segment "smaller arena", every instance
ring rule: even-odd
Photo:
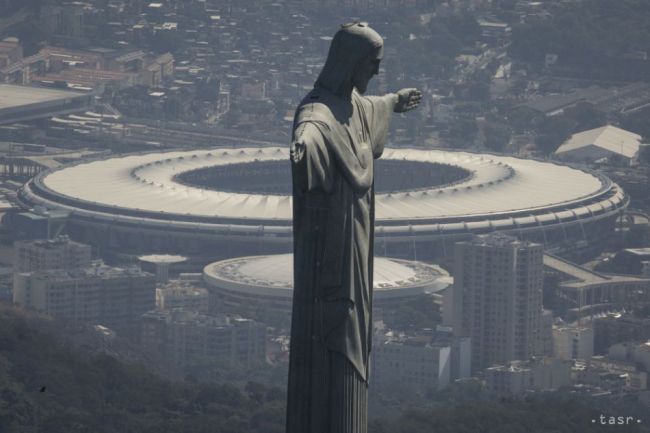
[[[274,255],[245,257],[220,261],[210,264],[204,268],[203,279],[219,307],[237,309],[254,308],[290,314],[292,305],[293,285],[293,254],[278,254]],[[381,308],[398,304],[404,301],[423,294],[434,294],[448,287],[453,282],[448,272],[436,265],[390,258],[376,257],[374,264],[374,306]]]

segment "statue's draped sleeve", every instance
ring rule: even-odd
[[[295,129],[291,147],[291,157],[292,167],[294,174],[294,187],[297,193],[303,193],[321,191],[326,193],[331,190],[333,179],[332,168],[332,161],[323,137],[319,129],[312,122],[302,122]]]
[[[379,158],[382,154],[389,135],[389,126],[394,104],[393,101],[394,95],[390,94],[383,96],[370,96],[362,98],[362,103],[366,108],[366,117],[369,124],[368,126],[373,153],[375,159]]]

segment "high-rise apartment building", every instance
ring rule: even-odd
[[[454,285],[451,297],[451,320],[455,335],[471,337],[472,345],[472,371],[478,371],[496,364],[503,364],[513,360],[526,360],[540,352],[542,303],[543,267],[543,245],[518,240],[501,234],[477,236],[473,241],[457,242],[455,249],[454,272]]]

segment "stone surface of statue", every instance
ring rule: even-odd
[[[295,114],[291,153],[293,186],[294,288],[286,433],[367,433],[368,364],[371,347],[374,208],[374,159],[381,157],[386,142],[392,113],[409,111],[417,106],[421,98],[420,92],[412,88],[381,96],[364,96],[369,80],[378,73],[383,51],[383,39],[364,22],[343,25],[332,41],[326,62],[314,87],[301,102]]]

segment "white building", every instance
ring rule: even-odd
[[[633,362],[643,365],[646,370],[650,370],[650,341],[645,343],[633,342],[627,342],[617,343],[609,347],[608,352],[608,358],[614,360]]]
[[[266,358],[266,327],[260,323],[234,316],[209,316],[185,310],[175,310],[171,311],[152,311],[142,315],[143,321],[141,343],[146,350],[170,360],[177,365],[183,365],[209,360],[248,367],[264,362]]]
[[[449,385],[451,369],[451,347],[447,345],[441,345],[431,342],[431,338],[427,336],[421,337],[400,337],[392,336],[381,341],[376,341],[373,347],[371,359],[371,380],[374,387],[380,390],[388,391],[397,386],[405,388],[414,392],[425,392],[429,390],[440,390]]]
[[[585,362],[581,361],[576,363],[572,370],[573,381],[576,383],[586,384],[599,387],[604,390],[616,393],[626,390],[643,390],[647,389],[647,373],[638,369],[634,362],[627,361],[608,358],[601,356],[594,356]]]
[[[26,308],[32,308],[50,315],[77,323],[88,323],[106,326],[119,334],[132,332],[139,326],[141,314],[155,307],[155,277],[135,267],[120,268],[107,266],[98,261],[93,266],[75,270],[51,270],[18,273],[14,274],[14,303]]]
[[[594,333],[593,328],[589,326],[569,325],[553,326],[553,338],[554,356],[561,359],[571,360],[572,359],[588,359],[594,355]]]
[[[574,134],[555,151],[555,155],[562,159],[580,162],[594,162],[606,158],[619,158],[629,164],[635,163],[638,155],[642,137],[639,135],[616,127],[611,125],[607,125],[602,127]]]
[[[498,396],[510,396],[522,394],[526,391],[532,389],[533,385],[532,382],[533,380],[531,371],[529,367],[516,364],[510,365],[502,365],[491,367],[485,370],[484,374],[486,383],[486,388],[490,394]]]
[[[60,236],[50,240],[18,241],[14,243],[14,273],[60,269],[67,270],[84,268],[90,266],[91,256],[91,246],[72,241],[66,236]]]
[[[555,390],[563,386],[569,386],[572,382],[571,376],[572,362],[555,358],[535,358],[528,361],[513,361],[505,365],[500,365],[488,368],[484,372],[488,392],[493,395],[501,397],[521,395],[527,391]]]
[[[207,289],[196,287],[192,283],[178,280],[174,280],[161,288],[156,289],[156,305],[159,310],[169,310],[181,308],[202,313],[207,313],[209,309],[209,293]]]
[[[539,345],[538,356],[553,356],[554,351],[553,332],[553,325],[554,319],[552,310],[543,310],[541,318],[541,325]]]
[[[471,378],[471,363],[472,359],[471,350],[471,338],[454,336],[452,327],[437,325],[435,335],[433,341],[440,345],[448,345],[451,349],[450,362],[451,366],[450,373],[450,381],[452,382],[458,379]]]
[[[451,297],[453,330],[455,335],[472,337],[472,370],[477,371],[496,364],[504,364],[512,360],[527,359],[541,352],[543,256],[543,245],[522,241],[501,234],[480,236],[469,242],[456,243],[454,267],[454,285]]]

